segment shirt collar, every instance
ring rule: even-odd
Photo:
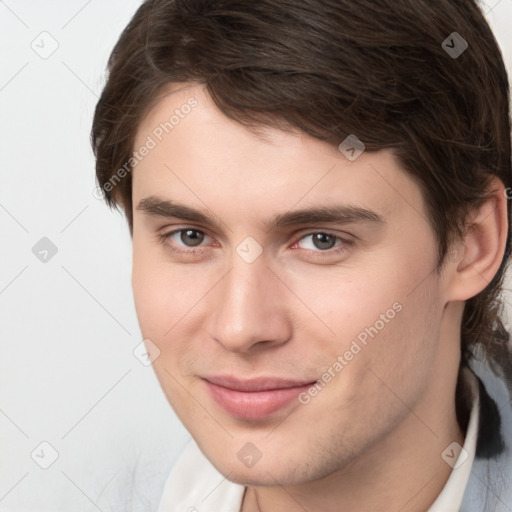
[[[453,468],[447,481],[443,489],[435,501],[430,507],[427,512],[459,512],[462,502],[465,490],[467,485],[475,457],[478,431],[480,401],[478,380],[472,371],[468,368],[463,368],[463,377],[467,383],[470,390],[472,403],[469,421],[464,443],[462,447],[457,443],[453,443],[446,448],[441,455],[445,462]]]

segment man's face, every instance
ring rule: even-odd
[[[431,434],[418,418],[434,410],[450,369],[457,368],[455,343],[443,343],[445,282],[434,272],[437,252],[419,187],[399,166],[390,150],[362,154],[352,162],[337,148],[302,134],[266,128],[264,140],[221,114],[201,86],[182,87],[160,101],[139,126],[134,150],[146,144],[151,149],[133,171],[133,289],[142,335],[161,351],[152,366],[174,411],[214,465],[231,480],[251,485],[295,484],[330,475],[386,441],[388,434],[414,422],[419,437]],[[156,214],[166,211],[160,200],[199,211],[212,218],[213,223]],[[344,208],[338,219],[315,220],[312,216],[291,216],[299,210]],[[170,131],[162,134],[162,124],[178,109]]]

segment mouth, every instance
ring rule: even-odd
[[[218,406],[230,415],[236,418],[246,420],[256,420],[266,418],[290,405],[293,401],[297,400],[298,395],[317,381],[300,381],[270,377],[263,377],[247,380],[242,380],[227,376],[213,376],[202,379],[211,397]]]

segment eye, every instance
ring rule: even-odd
[[[299,254],[303,254],[306,259],[313,259],[317,262],[334,262],[333,258],[344,257],[351,247],[355,245],[355,241],[350,237],[345,238],[335,234],[323,231],[316,231],[302,236],[299,240],[292,245],[291,249],[301,248]]]
[[[330,233],[322,232],[314,232],[304,236],[295,244],[300,246],[301,242],[305,240],[310,239],[309,247],[302,246],[301,248],[314,251],[319,250],[323,252],[327,251],[333,248],[349,242],[336,235]],[[340,243],[336,243],[337,240]]]
[[[159,235],[160,242],[168,245],[172,249],[178,252],[182,252],[187,253],[187,252],[194,253],[194,248],[197,247],[202,248],[201,244],[206,238],[210,238],[202,231],[197,229],[187,228],[185,229],[181,229]],[[180,248],[191,248],[191,250],[184,250]]]
[[[203,241],[205,237],[204,233],[198,230],[192,229],[186,229],[173,233],[171,237],[179,234],[179,241],[187,246],[194,247],[199,245]]]
[[[207,245],[202,243],[208,239],[212,239],[205,232],[191,227],[188,227],[157,235],[160,243],[164,244],[171,250],[178,254],[198,256],[205,253],[208,249]],[[302,236],[300,239],[291,246],[292,249],[299,248],[304,250],[312,256],[317,257],[338,255],[346,250],[353,242],[332,233],[321,231],[316,231]]]

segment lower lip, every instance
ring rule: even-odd
[[[205,383],[214,401],[227,413],[237,418],[247,420],[256,420],[265,418],[275,413],[297,399],[300,393],[307,390],[313,383],[298,387],[262,391],[248,392],[239,391],[227,388],[217,385],[205,380]]]

